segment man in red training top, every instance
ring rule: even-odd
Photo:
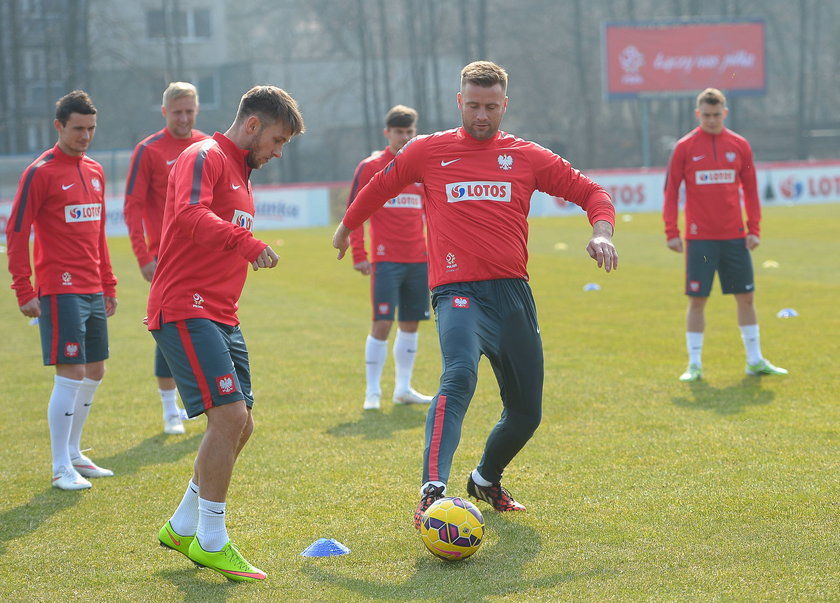
[[[424,187],[419,183],[412,183],[370,217],[371,260],[365,248],[364,225],[353,231],[350,236],[354,269],[365,275],[371,275],[371,295],[373,307],[373,323],[365,344],[366,390],[363,408],[367,410],[379,409],[381,396],[380,380],[387,355],[387,340],[399,306],[399,326],[393,347],[395,366],[395,386],[392,399],[395,404],[428,404],[433,398],[419,393],[410,386],[417,348],[419,321],[429,319],[428,273],[423,211]],[[378,171],[387,166],[404,145],[416,135],[417,112],[409,107],[397,105],[386,114],[384,134],[389,144],[384,150],[375,152],[360,163],[356,169],[348,202],[349,208],[358,193]]]
[[[685,293],[689,298],[686,322],[686,341],[689,357],[688,369],[680,376],[680,381],[689,382],[701,379],[703,375],[701,358],[705,324],[704,309],[712,288],[715,272],[719,273],[722,293],[735,295],[737,316],[746,353],[746,375],[784,375],[789,371],[773,365],[762,356],[754,297],[755,286],[750,252],[759,245],[761,214],[751,147],[745,138],[725,128],[724,121],[728,112],[725,96],[717,89],[709,88],[698,94],[695,113],[700,125],[677,142],[672,155],[666,178],[663,214],[668,248],[681,254],[684,248],[678,225],[680,184],[685,181],[686,266]],[[747,219],[745,228],[741,205],[742,190]]]
[[[303,119],[294,98],[275,86],[256,86],[242,96],[235,120],[224,134],[217,132],[210,138],[193,144],[183,152],[170,173],[158,259],[148,302],[148,326],[173,373],[188,416],[207,415],[207,427],[194,464],[193,476],[175,513],[159,531],[160,543],[182,553],[197,564],[214,569],[233,581],[265,580],[266,574],[249,563],[229,540],[225,523],[226,496],[236,458],[254,430],[251,409],[253,402],[248,354],[236,314],[249,263],[255,269],[276,267],[279,257],[269,246],[252,235],[255,206],[250,183],[251,171],[282,155],[283,146],[304,130]]]
[[[22,174],[6,230],[9,269],[21,312],[30,318],[38,318],[44,365],[55,366],[54,384],[48,405],[48,416],[52,453],[52,486],[64,490],[90,489],[91,483],[85,478],[110,477],[114,472],[98,466],[80,451],[81,434],[105,371],[105,359],[109,357],[107,319],[117,310],[116,280],[111,267],[105,232],[105,179],[101,165],[85,155],[93,139],[96,126],[96,108],[87,93],[77,89],[58,100],[54,125],[58,133],[58,144],[40,155]],[[31,283],[29,240],[34,225],[35,288]]]
[[[124,209],[124,215],[134,253],[138,261],[142,275],[150,283],[156,267],[169,173],[181,152],[193,143],[207,138],[206,134],[194,128],[199,109],[198,94],[194,85],[186,82],[171,82],[163,94],[161,112],[165,120],[165,127],[140,141],[134,149],[126,183]],[[156,345],[154,369],[163,410],[164,433],[182,435],[185,431],[177,401],[176,383],[160,349]]]
[[[361,191],[339,225],[332,241],[340,259],[347,250],[349,233],[408,184],[421,181],[425,186],[430,281],[443,362],[440,388],[428,411],[421,499],[414,513],[415,527],[419,528],[424,511],[436,500],[444,496],[465,413],[475,390],[479,357],[486,354],[497,376],[504,408],[500,419],[489,435],[481,461],[467,478],[467,493],[490,504],[498,511],[525,510],[501,485],[502,472],[535,432],[542,416],[543,354],[534,301],[528,284],[527,263],[528,216],[532,194],[536,189],[578,204],[586,211],[594,232],[586,250],[607,272],[617,267],[618,256],[612,243],[614,208],[607,192],[550,150],[498,130],[507,106],[507,72],[495,63],[480,60],[464,67],[457,99],[463,126],[414,139]]]

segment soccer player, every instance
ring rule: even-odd
[[[134,252],[144,278],[151,282],[156,267],[169,173],[181,152],[193,143],[208,138],[206,134],[193,128],[199,109],[198,93],[194,85],[186,82],[172,82],[163,93],[161,112],[165,120],[165,127],[139,142],[133,152],[125,190],[124,216]],[[163,409],[164,432],[168,434],[185,434],[177,399],[176,383],[160,349],[156,346],[154,368]]]
[[[52,454],[52,486],[64,490],[90,489],[91,484],[86,478],[110,477],[114,472],[98,466],[80,451],[81,435],[92,406],[95,393],[103,378],[108,351],[107,319],[117,310],[116,279],[112,271],[105,233],[105,179],[101,165],[85,155],[94,137],[97,111],[90,97],[83,90],[74,90],[57,101],[54,125],[59,135],[57,144],[40,155],[22,174],[6,230],[9,269],[22,315],[38,319],[44,366],[55,366],[54,383],[48,406],[48,417]],[[29,239],[33,225],[35,288],[31,283]]]
[[[489,435],[481,461],[467,478],[468,494],[491,504],[498,511],[525,510],[501,484],[503,471],[536,430],[541,419],[543,375],[543,352],[534,301],[527,280],[527,221],[532,193],[538,189],[578,204],[585,210],[594,232],[586,250],[608,272],[618,266],[618,255],[611,241],[614,225],[614,208],[606,191],[549,150],[499,130],[507,105],[507,72],[495,63],[480,60],[463,67],[457,100],[463,126],[414,139],[358,194],[332,238],[340,260],[346,252],[349,233],[409,183],[421,181],[425,186],[430,281],[443,362],[439,390],[428,411],[421,496],[413,518],[418,529],[423,512],[445,493],[454,453],[460,438],[462,423],[476,386],[479,356],[487,356],[495,372],[503,404],[502,416]]]
[[[242,96],[234,122],[224,134],[217,132],[210,138],[193,144],[181,154],[170,174],[157,267],[152,282],[148,305],[148,325],[174,376],[188,416],[207,415],[207,427],[195,461],[193,476],[176,511],[159,531],[160,543],[183,554],[196,563],[218,571],[232,581],[265,580],[266,574],[249,563],[229,540],[225,523],[226,497],[235,461],[254,429],[251,411],[253,400],[248,354],[236,312],[250,262],[254,270],[276,267],[278,254],[251,234],[255,208],[249,179],[251,171],[282,155],[283,146],[304,131],[303,118],[293,97],[275,86],[256,86]]]
[[[429,319],[428,271],[423,212],[425,193],[422,183],[412,183],[370,217],[371,261],[365,248],[364,225],[353,231],[350,236],[354,269],[365,275],[371,275],[373,322],[365,347],[366,379],[367,383],[363,409],[368,410],[379,409],[381,396],[380,380],[387,355],[387,341],[395,315],[395,308],[399,306],[399,326],[393,347],[395,366],[395,387],[392,399],[395,404],[429,404],[433,398],[419,393],[410,386],[417,348],[419,321]],[[404,145],[416,135],[417,112],[409,107],[397,105],[386,114],[384,133],[388,144],[383,150],[374,152],[357,166],[348,202],[349,208],[359,191],[376,172],[388,165]]]
[[[762,356],[757,315],[754,303],[755,284],[750,252],[759,245],[761,213],[751,147],[745,138],[726,128],[724,122],[728,112],[725,96],[720,90],[709,88],[697,95],[695,114],[700,125],[678,141],[672,154],[666,178],[663,213],[668,248],[681,254],[684,249],[678,225],[680,184],[685,181],[686,265],[685,292],[689,300],[686,319],[686,342],[689,358],[688,366],[679,381],[692,382],[704,377],[701,358],[705,324],[704,309],[712,288],[715,272],[718,272],[723,294],[733,294],[737,305],[737,317],[746,353],[746,375],[783,375],[789,372],[773,365]],[[746,218],[746,229],[742,213],[741,199],[742,192]]]

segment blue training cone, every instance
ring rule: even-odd
[[[349,548],[334,539],[328,538],[319,538],[303,551],[300,555],[312,557],[323,557],[343,555],[351,552]]]

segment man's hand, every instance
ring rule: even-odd
[[[349,246],[349,236],[351,232],[342,222],[340,222],[333,237],[332,244],[333,247],[338,250],[337,259],[340,260],[344,257]]]
[[[141,273],[146,281],[151,282],[156,269],[157,262],[153,259],[152,261],[145,265],[140,268]]]
[[[266,246],[256,260],[252,262],[253,271],[255,271],[261,268],[273,268],[278,264],[279,256],[272,250],[270,246]]]
[[[678,253],[682,253],[684,249],[682,241],[680,237],[673,237],[675,238],[668,239],[666,243],[669,249]]]
[[[371,265],[368,260],[364,260],[353,265],[354,270],[358,271],[364,275],[370,275],[372,270],[371,269]]]
[[[618,267],[618,254],[611,240],[613,230],[611,225],[605,221],[597,221],[593,227],[593,236],[586,248],[590,256],[597,261],[598,268],[604,267],[607,273]]]
[[[20,310],[22,313],[24,315],[31,318],[35,318],[40,317],[41,313],[40,304],[40,299],[36,297],[28,302],[20,306]]]
[[[751,251],[760,245],[760,238],[757,236],[749,233],[746,237],[746,245],[747,249]]]
[[[117,298],[105,296],[104,299],[105,309],[106,313],[106,317],[110,317],[114,315],[116,311],[118,303]]]

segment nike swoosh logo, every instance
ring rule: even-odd
[[[90,407],[92,405],[92,401],[91,403],[85,404],[82,405],[85,407]]]
[[[242,187],[241,186],[241,185],[230,184],[233,190],[237,190]]]
[[[74,413],[72,413],[64,412],[65,416],[73,416]]]
[[[181,541],[175,538],[173,533],[167,526],[167,533],[170,538],[170,539],[176,546],[180,546],[181,545]]]
[[[226,512],[222,511],[217,511],[210,509],[211,512],[218,515],[222,515]]]
[[[61,186],[62,190],[66,190],[65,191],[69,189],[75,185],[75,183],[74,183],[67,185],[63,185]]]
[[[172,160],[167,160],[166,163],[167,165],[171,165],[174,164],[177,160],[177,158]]]
[[[699,156],[692,156],[692,161],[698,161],[704,158],[705,156],[706,155],[701,155]]]
[[[440,163],[441,167],[443,167],[447,166],[455,162],[460,160],[460,158],[459,158],[448,161],[444,161],[442,159]]]

